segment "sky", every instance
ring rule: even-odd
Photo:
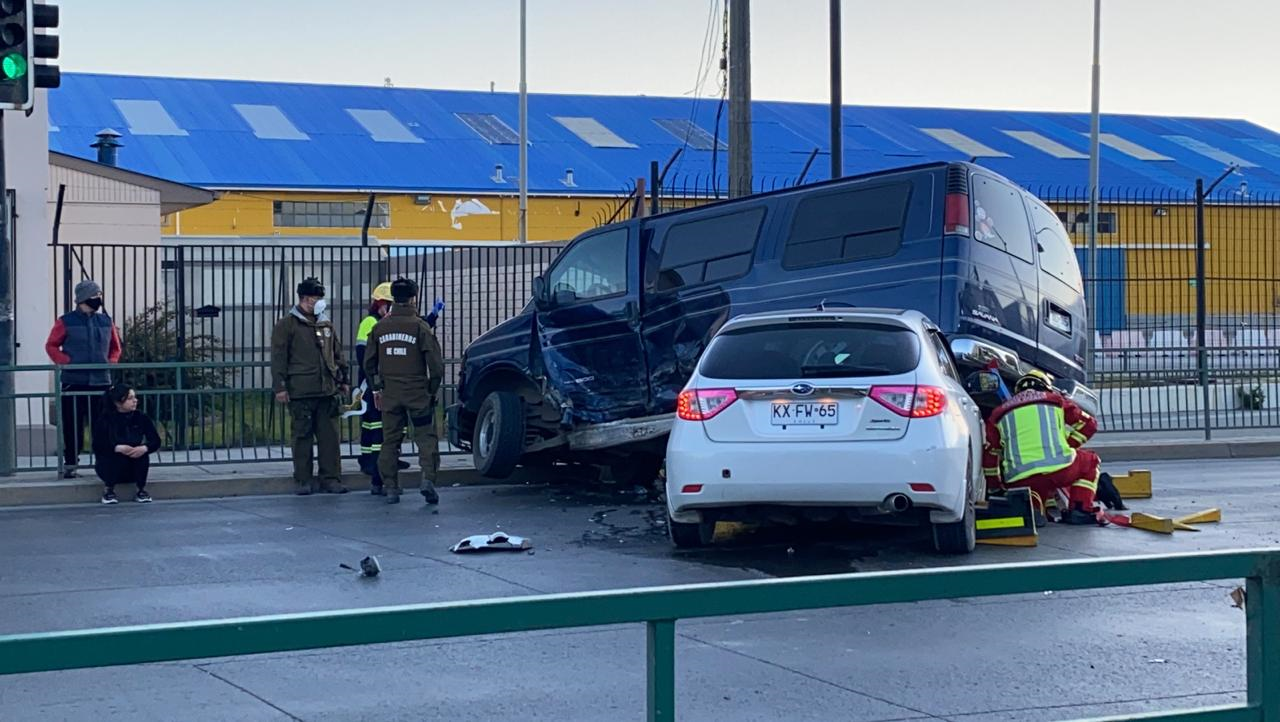
[[[371,85],[382,85],[387,78],[400,87],[517,90],[519,74],[518,0],[370,0],[134,0],[124,4],[95,0],[57,0],[62,10],[62,68],[67,71]],[[844,104],[1089,111],[1093,0],[843,0],[843,90]],[[1280,96],[1278,92],[1280,3],[1273,0],[1104,0],[1102,15],[1102,112],[1243,118],[1280,131]],[[528,0],[528,83],[530,92],[718,96],[723,0]],[[755,0],[752,4],[752,96],[758,99],[826,102],[829,96],[827,0]]]

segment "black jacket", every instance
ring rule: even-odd
[[[145,444],[150,454],[160,450],[161,441],[156,428],[152,421],[142,412],[121,413],[112,408],[108,408],[95,420],[92,430],[93,451],[97,457],[104,457],[115,454],[115,446],[122,444],[133,446]]]

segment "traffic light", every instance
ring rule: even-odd
[[[57,5],[37,4],[30,0],[0,0],[0,109],[27,110],[32,106],[35,88],[52,88],[60,86],[60,69],[55,65],[35,63],[34,60],[54,60],[59,56],[60,45],[58,36],[35,30],[47,31],[56,28],[59,22],[59,9]]]
[[[32,8],[32,21],[33,29],[31,55],[36,61],[32,68],[33,83],[35,88],[56,88],[60,86],[60,68],[55,64],[38,62],[42,60],[55,60],[59,57],[60,47],[59,36],[48,33],[58,27],[60,16],[59,7],[53,4],[33,3],[27,0]]]

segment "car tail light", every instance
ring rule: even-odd
[[[938,415],[946,408],[946,394],[941,388],[930,386],[876,386],[871,389],[870,397],[898,415],[913,418],[924,418]]]
[[[736,392],[732,389],[689,389],[680,393],[677,402],[677,414],[680,419],[688,421],[705,421],[713,418],[734,402],[737,398]]]
[[[909,483],[909,487],[913,492],[922,493],[932,493],[937,491],[932,484],[919,482]]]
[[[701,493],[703,488],[703,484],[686,484],[681,488],[681,493],[690,494]]]

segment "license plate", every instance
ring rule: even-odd
[[[833,425],[838,424],[839,404],[835,402],[774,402],[771,407],[771,424],[777,426],[820,426]]]

